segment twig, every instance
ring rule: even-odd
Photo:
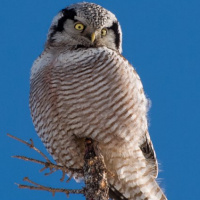
[[[32,149],[33,149],[41,155],[47,162],[51,162],[45,154],[41,152],[38,148],[35,147],[32,139],[30,139],[30,143],[27,142],[21,139],[9,134],[6,135],[20,142],[25,144]]]
[[[62,166],[55,164],[50,161],[51,162],[45,162],[35,159],[23,156],[16,155],[11,157],[21,159],[23,160],[37,163],[46,166],[44,167],[40,170],[40,172],[44,171],[44,170],[49,168],[51,170],[50,172],[50,173],[47,174],[47,173],[44,175],[49,175],[53,173],[55,171],[52,171],[53,170],[60,170],[65,173],[67,173],[71,172],[72,174],[77,173],[82,174],[83,172],[83,170],[82,169],[68,168],[64,166]],[[63,177],[62,178],[63,180]]]
[[[17,184],[19,188],[25,188],[35,190],[40,190],[47,191],[51,192],[54,197],[56,192],[60,192],[64,193],[68,196],[70,193],[77,194],[84,194],[87,200],[108,200],[108,196],[109,186],[107,180],[107,174],[112,175],[111,172],[108,172],[105,165],[104,159],[97,147],[93,145],[93,140],[87,137],[85,141],[85,146],[84,165],[82,169],[67,168],[67,167],[54,164],[47,157],[47,156],[34,146],[33,140],[30,139],[30,143],[9,134],[6,134],[10,137],[26,145],[40,154],[44,158],[46,162],[39,160],[23,156],[17,155],[12,157],[20,159],[27,161],[34,162],[40,164],[44,166],[40,171],[44,171],[45,169],[49,169],[50,171],[49,173],[45,173],[45,175],[49,175],[53,173],[58,170],[62,170],[62,176],[60,180],[62,181],[65,179],[65,175],[71,173],[71,175],[67,181],[68,183],[75,174],[81,174],[84,178],[85,183],[86,187],[82,190],[78,190],[58,188],[47,187],[39,184],[32,181],[28,178],[24,178],[24,181],[31,183],[32,185]]]
[[[71,189],[57,188],[47,187],[39,184],[32,181],[27,177],[26,176],[23,180],[32,184],[32,185],[27,185],[17,184],[19,188],[26,189],[37,190],[41,190],[51,192],[53,196],[54,196],[56,192],[58,192],[65,193],[67,196],[67,198],[69,194],[84,194],[84,189],[80,190],[82,189],[79,189],[75,190]],[[35,186],[32,186],[33,184]]]
[[[71,177],[73,177],[74,174],[79,174],[83,175],[83,169],[67,168],[68,167],[58,165],[53,163],[48,159],[46,155],[37,148],[35,147],[32,139],[30,139],[30,143],[27,142],[23,140],[9,134],[6,134],[10,137],[26,145],[40,154],[46,161],[47,162],[45,162],[35,159],[23,156],[15,155],[17,156],[12,156],[12,157],[20,159],[27,161],[34,162],[45,166],[39,171],[41,172],[45,170],[45,169],[49,169],[50,171],[49,173],[45,173],[45,175],[49,175],[53,173],[58,170],[61,170],[63,174],[62,175],[62,179],[61,177],[60,181],[64,181],[65,177],[66,174],[70,172],[71,173]],[[67,183],[69,180],[68,178]]]

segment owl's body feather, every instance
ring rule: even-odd
[[[116,50],[97,43],[97,46],[86,47],[74,48],[70,45],[48,45],[43,53],[35,62],[32,68],[31,78],[30,104],[33,121],[37,132],[47,149],[58,164],[70,167],[79,168],[83,166],[84,148],[84,138],[91,138],[96,141],[101,152],[104,157],[107,169],[115,175],[108,178],[109,183],[113,189],[118,191],[124,198],[142,200],[142,199],[161,200],[167,199],[159,187],[155,180],[157,176],[157,162],[154,150],[149,136],[147,120],[148,102],[143,91],[143,87],[139,77],[134,69],[122,55]],[[51,30],[51,35],[56,34]],[[121,196],[117,199],[123,199]]]

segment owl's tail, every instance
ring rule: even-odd
[[[113,159],[115,163],[112,162],[112,168],[116,168],[111,170],[116,172],[115,176],[111,177],[108,178],[110,186],[110,198],[116,200],[167,200],[167,199],[162,190],[156,181],[156,177],[152,174],[152,170],[148,164],[147,164],[146,160],[139,151],[138,151],[134,153],[134,158],[127,158],[123,153],[123,157],[118,157],[120,156],[113,158]]]
[[[147,183],[143,185],[139,185],[131,186],[125,182],[123,185],[123,180],[121,181],[115,181],[115,183],[113,186],[111,183],[109,190],[109,195],[110,199],[115,200],[167,200],[167,199],[163,192],[156,182],[157,181],[149,179],[149,183]]]

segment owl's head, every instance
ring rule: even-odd
[[[109,48],[120,52],[121,54],[122,48],[122,34],[120,25],[114,14],[100,6],[92,3],[87,3],[83,2],[85,3],[80,3],[74,4],[66,8],[59,12],[57,16],[54,18],[48,34],[48,37],[46,45],[55,47],[64,46],[68,46],[73,49],[82,48],[87,48],[94,47],[105,46]]]

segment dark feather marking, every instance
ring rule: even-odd
[[[146,140],[141,146],[142,147],[140,147],[145,157],[145,158],[154,160],[155,159],[155,155],[154,150],[151,143],[147,140],[147,137]]]
[[[108,27],[108,29],[112,29],[114,31],[115,37],[115,44],[118,50],[120,46],[120,34],[119,29],[118,22],[113,22],[113,23],[111,27]]]
[[[111,186],[109,189],[109,198],[112,200],[129,200],[126,198],[118,191],[113,187]]]
[[[64,9],[61,11],[63,15],[58,21],[57,25],[55,25],[51,27],[52,31],[52,33],[50,35],[50,39],[51,43],[53,41],[53,37],[56,33],[57,32],[62,32],[64,29],[64,24],[68,18],[69,19],[76,21],[77,20],[74,20],[75,15],[76,17],[76,13],[74,9]]]

